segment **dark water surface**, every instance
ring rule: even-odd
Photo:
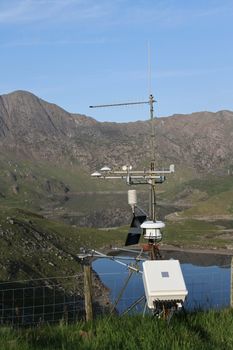
[[[205,266],[197,265],[190,263],[186,263],[181,261],[181,266],[188,293],[185,303],[185,308],[190,310],[199,309],[224,308],[230,305],[230,264],[220,266],[214,265]],[[129,275],[127,267],[121,265],[109,259],[96,259],[92,265],[93,269],[98,273],[102,281],[110,290],[112,303],[115,301],[123,287],[125,282]],[[117,308],[120,313],[129,307],[132,303],[143,295],[144,295],[144,289],[142,279],[142,274],[138,273],[134,273],[131,278],[121,298]],[[142,303],[137,306],[136,311],[141,312],[145,303]],[[129,263],[133,261],[122,260],[124,262]]]

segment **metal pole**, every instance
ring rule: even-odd
[[[129,312],[136,306],[145,299],[145,295],[144,295],[139,298],[125,310],[122,314],[122,316],[128,313]]]
[[[117,297],[117,298],[112,306],[110,313],[110,317],[111,316],[119,302],[128,284],[128,283],[134,272],[132,269],[129,273],[129,274],[124,284]]]
[[[233,307],[233,256],[231,259],[231,289],[230,296],[231,294],[230,303],[231,307]]]
[[[156,205],[156,197],[155,188],[155,184],[154,184],[150,187],[152,187],[152,219],[155,223],[156,219],[156,209],[155,211]]]
[[[151,133],[151,169],[149,170],[154,171],[155,169],[155,139],[154,120],[154,110],[153,105],[155,101],[153,96],[151,93],[149,97],[150,111]],[[155,209],[156,205],[155,186],[155,180],[153,179],[151,180],[150,199],[150,218],[152,221],[156,221],[156,216]]]

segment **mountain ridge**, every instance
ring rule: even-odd
[[[55,104],[43,100],[28,91],[19,90],[14,92],[0,96],[0,143],[1,149],[12,151],[36,159],[43,159],[51,161],[57,161],[70,160],[75,161],[86,169],[92,169],[107,163],[113,166],[120,166],[128,162],[134,166],[143,165],[150,159],[151,152],[150,147],[150,138],[151,128],[150,121],[137,121],[128,123],[100,122],[91,117],[75,113],[70,113]],[[155,133],[155,150],[157,157],[156,162],[160,165],[175,163],[190,167],[200,171],[213,171],[219,168],[225,168],[231,165],[231,154],[233,150],[233,112],[226,110],[216,112],[197,112],[190,114],[175,114],[169,117],[163,117],[154,119]]]

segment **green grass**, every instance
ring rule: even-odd
[[[80,271],[81,266],[76,257],[80,252],[80,247],[91,248],[107,248],[111,245],[121,245],[126,237],[127,228],[111,229],[105,231],[91,228],[80,228],[72,227],[68,225],[48,220],[37,214],[20,209],[0,207],[0,229],[1,239],[0,264],[6,268],[0,270],[0,280],[6,280],[9,278],[15,280],[37,278],[52,276],[63,276],[72,275]],[[12,263],[17,264],[17,268],[11,269]]]
[[[218,176],[207,174],[200,176],[193,174],[193,178],[187,174],[184,176],[179,172],[172,177],[168,179],[169,184],[167,187],[166,183],[163,187],[166,191],[165,192],[164,197],[173,201],[183,197],[183,193],[188,189],[192,192],[201,193],[205,194],[209,198],[220,194],[224,192],[233,191],[233,176]]]
[[[168,244],[180,247],[188,248],[215,249],[219,248],[224,249],[233,249],[233,222],[231,221],[224,222],[224,220],[220,220],[215,222],[211,222],[200,220],[195,220],[191,218],[187,218],[179,221],[168,221],[164,230],[163,241],[164,244]]]
[[[215,349],[230,350],[233,348],[233,311],[231,310],[200,312],[185,315],[181,314],[173,316],[169,325],[163,320],[151,317],[133,316],[115,317],[111,319],[103,318],[98,319],[91,323],[80,322],[73,325],[68,325],[62,324],[55,326],[43,326],[31,329],[14,330],[10,328],[0,328],[0,349],[35,350],[78,350],[86,349],[93,350],[133,350],[137,349],[146,350],[156,349],[161,350],[217,350]]]
[[[225,192],[221,192],[217,194],[212,195],[204,200],[197,200],[191,203],[194,205],[192,207],[181,212],[178,216],[182,218],[198,218],[209,219],[222,218],[226,218],[233,219],[233,188]]]
[[[214,176],[209,175],[208,177],[201,179],[195,179],[190,181],[189,183],[192,188],[197,189],[201,191],[207,192],[209,196],[216,195],[223,192],[230,191],[233,189],[233,177],[231,176]]]
[[[166,244],[169,244],[177,246],[187,247],[191,248],[192,247],[208,248],[219,247],[224,248],[229,243],[227,240],[221,239],[220,228],[213,223],[197,220],[188,219],[190,220],[186,220],[175,222],[167,222],[164,232],[163,242]]]
[[[190,207],[179,213],[176,219],[194,219],[198,218],[203,220],[222,219],[233,219],[233,176],[220,176],[206,175],[205,177],[192,179],[178,183],[176,187],[171,187],[170,190],[160,195],[161,198],[172,203],[177,203],[184,207],[187,206]]]
[[[90,176],[92,171],[88,172],[83,170],[77,163],[64,163],[60,164],[45,162],[38,162],[31,160],[30,161],[14,159],[14,156],[10,161],[1,155],[0,160],[0,195],[0,204],[12,207],[19,207],[39,211],[41,207],[52,207],[60,206],[63,199],[66,194],[64,191],[64,185],[70,189],[69,193],[90,192],[108,191],[125,190],[126,186],[122,182],[102,181],[98,181]],[[47,190],[47,181],[49,181],[51,186],[51,191]],[[18,186],[18,193],[14,193],[14,186]]]

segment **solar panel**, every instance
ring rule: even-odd
[[[146,215],[135,215],[134,213],[133,217],[128,234],[126,239],[125,246],[133,245],[138,243],[139,242],[142,231],[140,226],[146,219]]]

